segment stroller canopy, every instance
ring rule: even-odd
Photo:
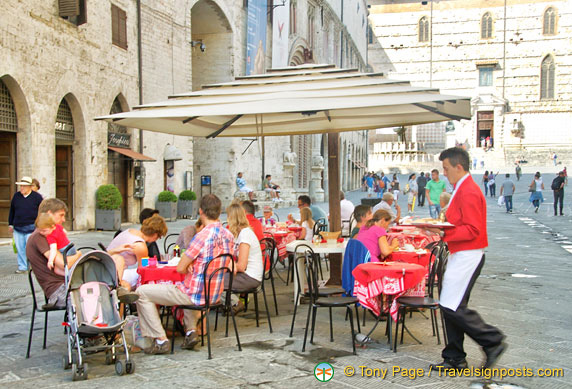
[[[95,250],[87,253],[80,258],[70,269],[69,280],[67,291],[73,290],[78,288],[85,283],[95,281],[106,283],[110,288],[115,289],[118,284],[118,278],[115,263],[112,257],[107,252]]]

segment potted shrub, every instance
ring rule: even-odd
[[[192,218],[194,215],[193,203],[197,198],[195,192],[188,190],[184,190],[179,194],[178,201],[178,210],[177,214],[179,218]]]
[[[121,207],[123,199],[119,190],[115,185],[110,184],[108,185],[101,185],[96,192],[96,229],[115,231],[121,229]]]
[[[169,191],[163,191],[159,193],[156,205],[156,209],[159,210],[159,214],[164,218],[169,221],[175,221],[177,218],[177,196],[173,193]]]

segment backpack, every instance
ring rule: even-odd
[[[552,182],[551,187],[552,190],[559,190],[561,185],[561,184],[558,179],[560,177],[556,177]]]

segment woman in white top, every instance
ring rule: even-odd
[[[418,194],[418,186],[415,173],[414,173],[409,176],[408,186],[409,186],[407,194],[408,202],[408,212],[411,213],[413,212],[415,204],[415,201]]]
[[[232,290],[238,293],[258,287],[263,280],[264,268],[261,248],[260,243],[250,226],[243,208],[238,204],[231,204],[227,209],[227,214],[228,228],[235,238],[235,252],[234,254],[237,259],[235,263],[235,269]],[[239,301],[238,296],[232,294],[231,300],[235,313],[244,310],[244,305]],[[228,288],[228,275],[225,279],[225,288]]]
[[[536,172],[534,178],[529,187],[529,190],[531,193],[529,200],[532,202],[535,207],[535,213],[538,213],[540,203],[544,201],[542,193],[544,186],[541,176],[540,172]]]
[[[313,228],[315,224],[314,220],[312,218],[312,213],[311,208],[305,207],[300,210],[301,220],[301,225],[302,229],[300,233],[300,238],[308,241],[312,241],[313,235]]]

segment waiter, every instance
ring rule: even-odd
[[[485,323],[477,312],[468,308],[470,293],[480,273],[485,261],[484,250],[488,245],[486,225],[486,201],[480,189],[469,173],[470,162],[468,153],[461,148],[454,147],[443,151],[439,158],[443,165],[444,174],[455,187],[446,214],[447,220],[456,227],[439,233],[448,245],[451,254],[442,281],[442,290],[440,294],[440,306],[445,319],[448,343],[442,352],[443,362],[431,365],[432,369],[449,368],[462,369],[467,367],[466,354],[463,347],[465,333],[481,346],[486,356],[484,368],[491,368],[508,346],[503,342],[504,336],[497,328]]]

